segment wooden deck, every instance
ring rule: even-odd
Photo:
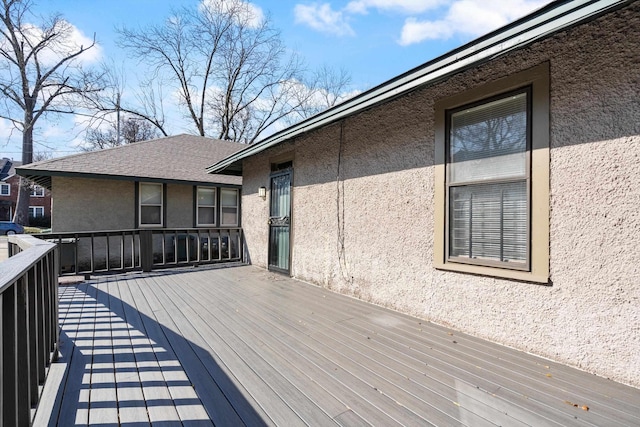
[[[569,425],[640,426],[640,391],[551,362],[252,267],[203,268],[106,276],[60,287],[60,312],[62,328],[62,360],[52,369],[35,425],[83,426],[174,426],[344,425],[351,426],[370,425],[565,426]]]

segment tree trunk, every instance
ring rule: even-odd
[[[25,178],[21,177],[20,180],[18,195],[13,221],[27,227],[29,224],[29,205],[31,190],[30,182]],[[25,165],[32,163],[33,159],[33,129],[32,125],[33,117],[31,113],[27,111],[25,114],[25,127],[23,133],[22,160],[22,164]]]
[[[20,177],[19,188],[17,200],[15,213],[12,221],[18,223],[24,226],[29,226],[29,203],[30,199],[31,187],[30,182],[26,178]]]

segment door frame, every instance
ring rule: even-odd
[[[269,189],[268,222],[268,238],[267,269],[270,271],[291,275],[292,252],[291,248],[293,232],[292,234],[293,192],[293,166],[292,162],[284,162],[286,163],[274,164],[272,166],[272,171],[269,176]],[[289,175],[289,239],[288,262],[288,269],[283,269],[271,264],[272,249],[271,232],[271,207],[273,194],[271,190],[273,177],[274,178],[284,175]],[[277,168],[281,165],[289,165],[284,168]]]

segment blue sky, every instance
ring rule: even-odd
[[[323,0],[317,1],[297,0],[253,0],[252,4],[258,12],[270,16],[274,26],[279,29],[288,48],[296,50],[305,60],[311,70],[325,64],[337,69],[344,68],[352,75],[352,90],[366,90],[430,60],[547,4],[548,0]],[[126,63],[135,74],[135,58],[130,58],[115,45],[116,26],[136,27],[160,23],[170,15],[172,8],[184,6],[195,7],[201,0],[39,0],[32,10],[44,14],[58,12],[78,30],[78,37],[92,38],[95,32],[99,46],[86,61],[90,62],[103,60]],[[78,151],[77,146],[82,137],[80,128],[72,128],[73,118],[63,118],[55,122],[40,122],[36,137],[35,151],[54,151],[55,157]],[[0,124],[0,156],[21,159],[19,134],[8,137],[8,124]]]

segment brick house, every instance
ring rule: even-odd
[[[21,166],[21,162],[14,161],[8,158],[2,158],[0,161],[0,221],[11,221],[15,212],[18,194],[20,177],[15,173],[15,167]],[[33,183],[29,206],[29,216],[36,221],[30,219],[31,223],[39,225],[50,225],[52,200],[50,191],[43,187]]]

